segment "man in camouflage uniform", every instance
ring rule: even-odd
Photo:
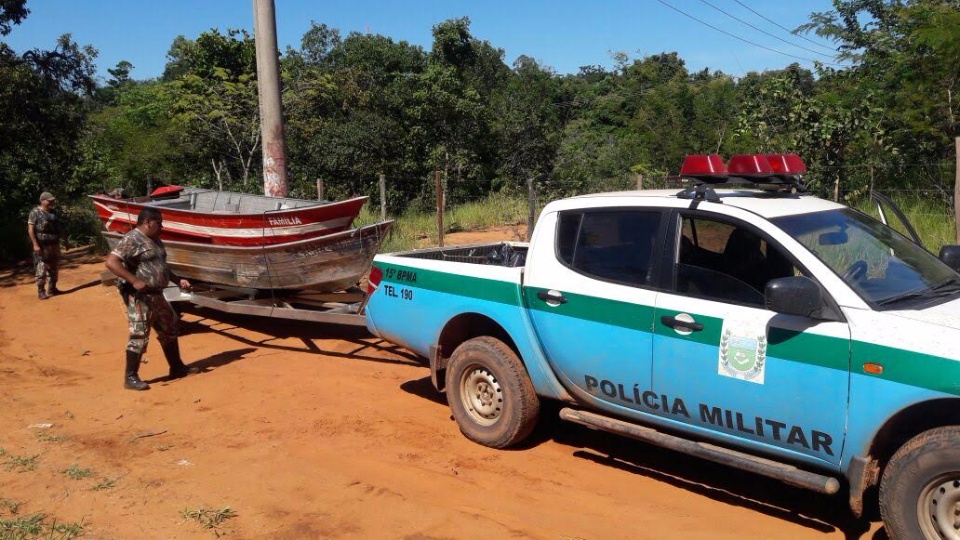
[[[50,192],[43,192],[40,196],[40,204],[30,211],[27,222],[27,231],[33,246],[33,260],[35,267],[35,274],[38,291],[38,299],[43,300],[61,293],[57,286],[60,255],[60,235],[58,217],[54,207],[56,199]]]
[[[127,308],[127,317],[129,328],[129,340],[126,347],[125,389],[146,390],[150,386],[141,380],[138,375],[141,358],[147,347],[150,329],[155,329],[160,344],[170,368],[169,379],[174,379],[198,372],[198,368],[187,368],[181,359],[178,338],[178,316],[162,293],[168,282],[175,280],[181,288],[189,290],[191,286],[188,280],[174,277],[167,267],[165,247],[159,237],[162,227],[162,217],[158,208],[143,208],[138,217],[137,226],[123,237],[107,257],[105,266],[118,277],[118,286]]]

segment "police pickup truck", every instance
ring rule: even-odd
[[[803,194],[797,186],[805,167],[797,155],[734,155],[726,165],[719,156],[688,156],[680,175],[694,184],[684,189],[602,193],[550,202],[541,213],[529,243],[501,243],[377,255],[371,274],[366,326],[374,334],[429,359],[434,386],[445,394],[462,434],[483,445],[502,449],[529,436],[544,404],[560,402],[562,419],[656,444],[831,495],[845,488],[854,514],[862,514],[865,491],[879,485],[879,505],[887,532],[891,538],[960,538],[960,260],[960,246],[945,246],[937,257],[890,226],[846,206]]]

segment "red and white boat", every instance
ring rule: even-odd
[[[361,197],[333,202],[286,198],[205,189],[168,186],[157,190],[149,197],[117,198],[105,194],[89,195],[107,231],[125,233],[135,227],[138,214],[145,207],[154,207],[162,210],[163,220],[161,239],[206,244],[234,246],[260,246],[293,242],[348,230],[368,197]]]
[[[256,246],[226,246],[177,241],[164,241],[168,264],[175,274],[193,281],[223,286],[267,290],[310,290],[324,292],[338,291],[354,286],[370,268],[373,257],[377,253],[393,222],[384,221],[359,228],[297,241]],[[112,250],[123,237],[118,233],[103,230],[102,234]]]

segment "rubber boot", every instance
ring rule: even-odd
[[[183,362],[181,358],[179,345],[179,341],[174,341],[161,346],[168,364],[170,368],[170,372],[168,378],[169,380],[182,378],[189,375],[198,373],[200,369],[193,367],[187,367]]]
[[[124,388],[134,390],[145,390],[149,389],[149,385],[141,380],[138,375],[141,359],[141,354],[127,350],[126,353],[126,366],[124,384]]]
[[[49,295],[45,292],[45,286],[42,282],[38,282],[38,299],[43,300],[49,299]]]
[[[48,296],[54,296],[62,294],[62,291],[57,288],[57,281],[51,280],[49,284],[48,292]]]

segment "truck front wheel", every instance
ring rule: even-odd
[[[908,441],[892,457],[882,477],[880,489],[880,499],[881,513],[888,536],[892,539],[960,539],[960,426],[950,426],[928,430]]]
[[[448,400],[453,415],[462,433],[468,438],[480,444],[495,448],[504,448],[519,442],[529,435],[535,426],[539,415],[539,400],[522,363],[514,352],[500,340],[487,336],[482,336],[467,341],[456,348],[446,369],[446,385]]]

